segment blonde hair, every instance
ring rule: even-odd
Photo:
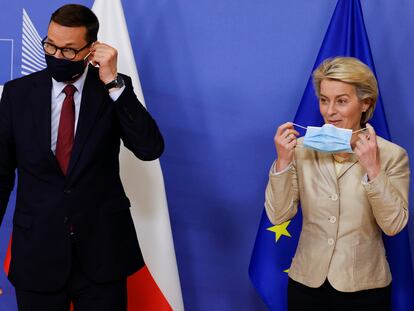
[[[362,113],[360,124],[363,126],[370,120],[373,114],[378,96],[378,88],[377,81],[373,73],[369,67],[358,59],[351,57],[336,57],[334,58],[329,58],[323,61],[313,73],[313,83],[316,94],[319,99],[320,95],[320,83],[325,79],[334,80],[344,82],[355,86],[358,99],[366,101],[370,104],[368,110]]]

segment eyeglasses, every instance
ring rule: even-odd
[[[77,50],[76,49],[63,47],[63,48],[57,46],[49,42],[45,41],[47,38],[46,36],[42,41],[42,46],[45,53],[49,55],[55,55],[58,49],[59,50],[60,50],[62,55],[65,59],[72,60],[76,57],[77,54],[89,46],[90,46],[90,43],[89,43],[83,47]]]

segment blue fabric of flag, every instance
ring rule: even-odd
[[[250,263],[249,270],[250,279],[261,297],[270,310],[287,310],[286,299],[287,283],[288,277],[285,271],[289,267],[297,245],[301,228],[302,216],[299,212],[291,221],[285,230],[292,236],[288,237],[283,235],[275,243],[275,234],[271,231],[274,227],[263,212]],[[361,5],[359,0],[338,0],[337,4],[314,65],[314,70],[326,58],[338,56],[350,56],[358,58],[370,67],[375,74],[375,69],[368,38],[364,23]],[[406,228],[395,237],[388,237],[384,235],[384,241],[393,278],[392,285],[392,311],[411,311],[414,304],[414,283],[413,262],[411,257],[408,230]],[[312,75],[309,79],[293,122],[306,126],[319,126],[324,123],[319,111],[318,101],[312,83]],[[377,134],[386,139],[391,140],[385,115],[381,96],[379,96],[374,114],[370,123],[375,129]],[[303,135],[303,130],[299,130]]]

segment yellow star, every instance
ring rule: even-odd
[[[289,273],[289,269],[285,269],[287,270],[282,270],[284,271],[282,272]]]
[[[290,233],[287,230],[287,228],[291,221],[290,220],[278,225],[276,225],[268,228],[266,229],[275,233],[276,242],[279,240],[282,235],[289,237],[291,237]]]

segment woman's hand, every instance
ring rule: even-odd
[[[354,151],[360,163],[365,170],[368,176],[370,181],[379,175],[381,168],[379,153],[376,137],[375,129],[369,124],[367,124],[368,134],[358,134],[359,139],[355,145]]]
[[[275,145],[277,153],[278,159],[276,163],[276,171],[281,171],[287,167],[291,163],[293,159],[294,149],[297,145],[297,141],[296,137],[300,134],[294,128],[292,122],[287,122],[278,127],[277,131],[274,138]]]

